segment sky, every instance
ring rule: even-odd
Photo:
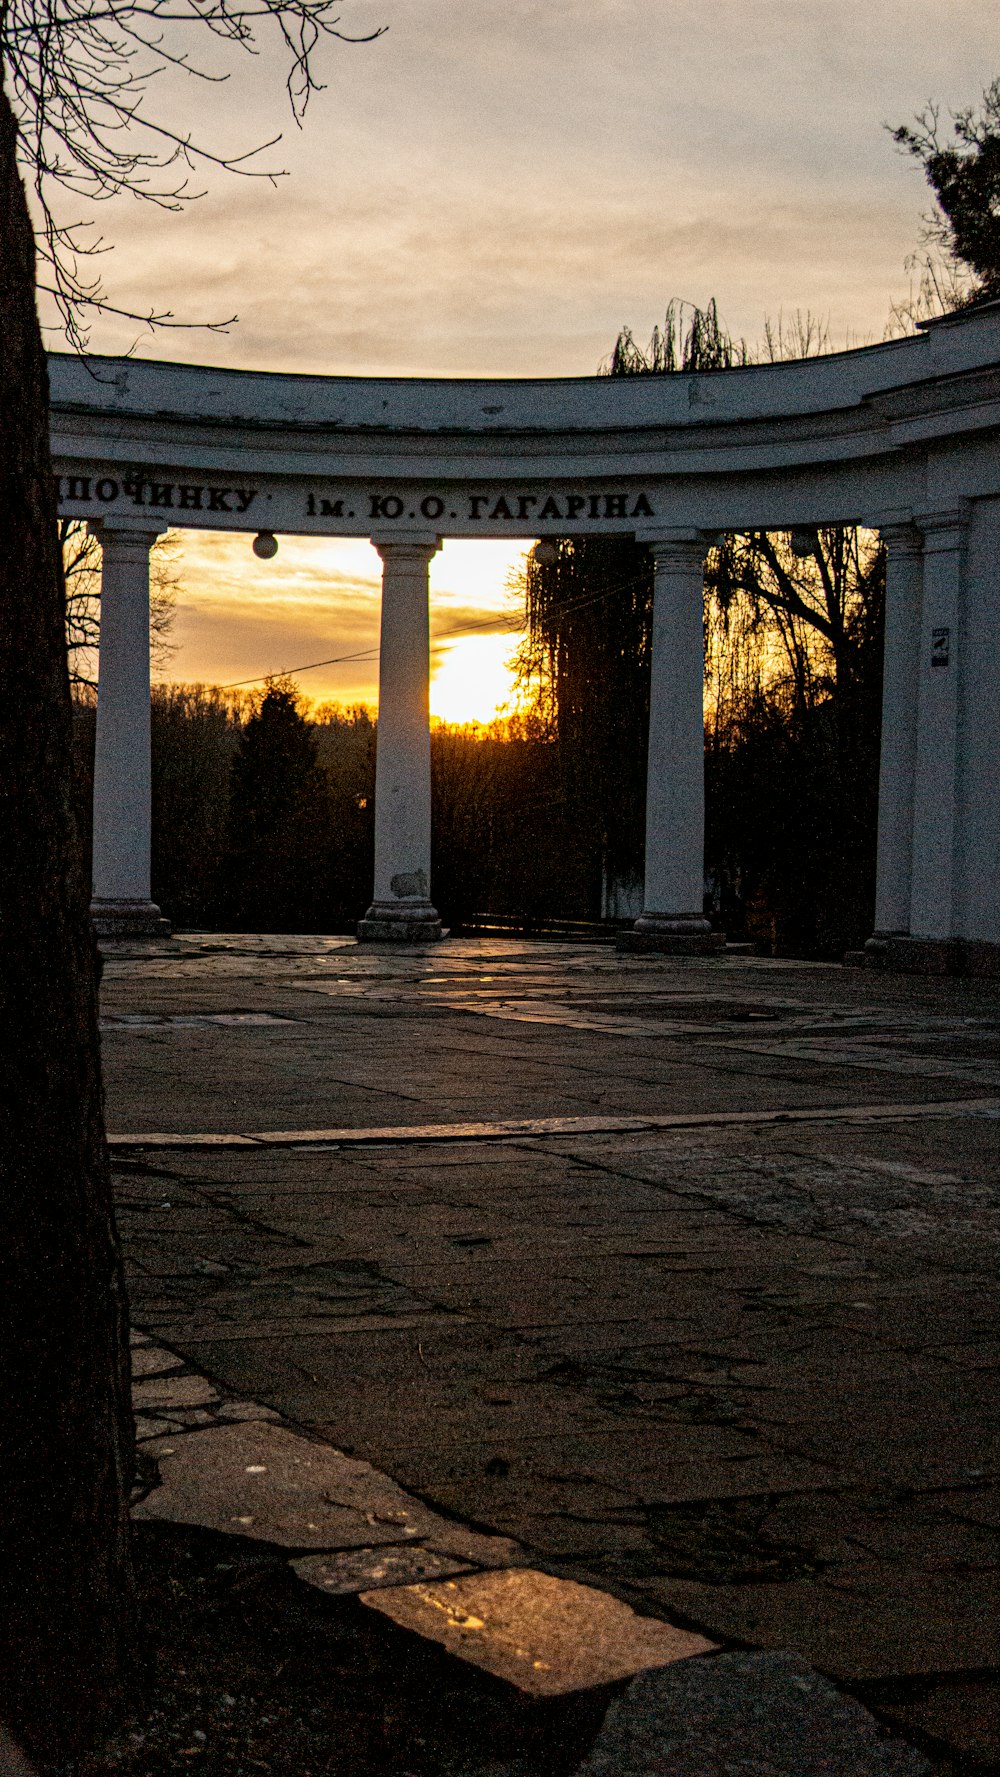
[[[907,122],[932,99],[946,111],[973,102],[1000,67],[997,0],[459,0],[343,0],[342,27],[357,32],[387,26],[376,43],[326,46],[317,65],[323,82],[298,131],[283,106],[283,65],[274,40],[254,60],[213,49],[213,70],[232,69],[226,84],[208,86],[171,76],[157,97],[158,110],[216,151],[237,152],[283,131],[259,164],[287,171],[276,183],[208,171],[203,198],[174,215],[123,197],[102,207],[102,235],[115,246],[102,267],[111,298],[124,306],[166,308],[187,321],[239,320],[226,331],[143,332],[133,324],[101,321],[91,341],[98,350],[257,368],[350,374],[577,375],[595,372],[624,324],[646,340],[672,296],[703,304],[714,295],[726,326],[753,344],[767,319],[810,310],[839,347],[881,339],[892,300],[903,296],[929,195],[919,168],[896,149],[883,125]],[[257,563],[243,539],[184,533],[174,651],[166,677],[223,683],[377,645],[378,561],[367,545],[283,539],[274,563]],[[436,636],[478,621],[485,627],[439,644],[434,660],[438,715],[473,701],[484,720],[509,692],[510,574],[523,547],[448,544],[432,565],[432,620]],[[301,674],[309,697],[375,701],[375,657]]]
[[[287,670],[313,704],[376,705],[381,563],[370,543],[356,539],[280,538],[277,557],[262,563],[252,553],[250,535],[189,531],[171,536],[169,576],[178,588],[169,654],[153,675],[161,680],[233,685],[259,683],[263,675]],[[432,717],[450,723],[489,722],[496,714],[512,713],[519,701],[510,662],[520,639],[520,603],[508,585],[523,563],[525,543],[449,540],[430,564]]]

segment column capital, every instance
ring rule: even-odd
[[[147,523],[119,523],[102,518],[88,521],[88,526],[97,537],[103,549],[110,547],[121,553],[130,549],[138,553],[144,549],[148,553],[160,537],[166,533],[167,526],[152,527]]]
[[[923,533],[910,515],[901,513],[897,515],[881,514],[877,524],[880,537],[894,560],[905,557],[922,555],[924,545]]]
[[[925,553],[935,553],[960,548],[964,540],[971,502],[967,500],[959,500],[948,507],[924,509],[913,513],[913,518],[923,534]]]
[[[660,529],[654,535],[636,531],[636,542],[646,542],[650,550],[656,568],[664,567],[695,572],[700,571],[706,555],[717,534],[696,529],[679,527],[675,529]]]
[[[384,563],[407,557],[428,562],[442,547],[442,539],[439,535],[422,531],[393,530],[393,532],[373,534],[370,541]]]

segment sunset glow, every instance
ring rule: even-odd
[[[262,53],[213,90],[211,128],[205,127],[202,89],[177,72],[166,89],[177,119],[226,154],[282,136],[264,160],[287,178],[236,180],[204,167],[204,197],[176,215],[120,198],[102,210],[102,232],[116,245],[102,268],[111,300],[129,311],[168,310],[185,323],[218,322],[221,330],[144,331],[111,313],[95,317],[93,349],[257,369],[352,375],[592,376],[626,324],[644,344],[670,299],[717,304],[725,326],[753,349],[768,319],[812,313],[836,349],[882,338],[892,302],[906,297],[928,192],[921,172],[883,126],[912,120],[931,96],[947,111],[975,102],[991,67],[983,47],[995,39],[995,0],[879,0],[876,5],[759,0],[748,28],[746,0],[675,0],[669,29],[649,30],[649,0],[552,0],[548,6],[492,0],[459,10],[445,0],[350,0],[350,28],[389,27],[375,44],[325,46],[304,129],[289,129],[284,90]],[[226,684],[290,670],[310,700],[376,703],[380,565],[368,542],[283,537],[273,562],[255,561],[248,537],[182,533],[174,654],[160,678]],[[529,541],[446,545],[431,565],[432,642],[463,631],[432,657],[434,713],[488,719],[509,694],[507,574]]]
[[[369,543],[360,540],[281,537],[277,556],[265,563],[253,556],[249,534],[179,531],[174,563],[178,586],[170,659],[158,670],[161,681],[257,686],[269,676],[289,672],[311,702],[377,706],[381,563]],[[431,714],[442,721],[488,721],[514,697],[513,676],[507,664],[518,643],[519,598],[510,583],[522,568],[527,542],[447,542],[431,564]]]
[[[510,713],[516,694],[510,662],[519,637],[511,634],[466,636],[440,648],[432,668],[430,699],[432,717],[446,723],[487,723],[495,717]]]

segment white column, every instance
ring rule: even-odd
[[[373,903],[358,928],[360,939],[413,943],[441,938],[441,920],[430,899],[431,799],[429,712],[429,564],[441,541],[424,535],[396,536],[390,540],[372,539],[383,563],[375,807],[375,879]]]
[[[873,953],[887,950],[889,938],[909,933],[911,909],[911,877],[918,706],[923,614],[923,556],[920,530],[901,516],[894,522],[884,522],[879,529],[887,552],[881,745],[879,785],[875,931],[866,948]]]
[[[961,666],[962,590],[966,520],[964,507],[913,514],[924,535],[924,557],[912,849],[912,886],[909,930],[912,938],[946,945],[956,936],[954,922],[955,852],[959,758],[959,677]]]
[[[703,602],[705,536],[695,530],[649,541],[654,561],[654,588],[647,785],[644,909],[632,934],[626,934],[626,947],[682,953],[706,952],[721,948],[725,938],[713,932],[703,912],[704,876],[704,661]]]
[[[94,775],[93,869],[92,911],[97,932],[105,936],[127,936],[158,933],[166,929],[159,910],[150,900],[150,672],[149,649],[149,552],[160,531],[117,529],[102,523],[99,530],[102,552],[99,672]]]

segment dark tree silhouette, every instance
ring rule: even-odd
[[[704,309],[674,298],[668,303],[663,329],[655,325],[648,348],[638,346],[630,329],[625,326],[620,332],[609,360],[603,367],[610,376],[665,374],[723,369],[750,362],[744,341],[734,341],[720,322],[714,297]]]
[[[770,653],[767,680],[776,688],[755,698],[709,690],[712,704],[706,863],[729,897],[725,913],[731,929],[740,929],[743,915],[729,891],[738,883],[740,902],[763,884],[770,899],[795,910],[782,920],[798,946],[833,952],[861,939],[873,883],[885,556],[870,535],[836,525],[806,532],[728,535],[707,555],[705,619],[712,671],[728,646]],[[521,657],[522,677],[544,687],[556,738],[562,787],[591,915],[616,910],[609,889],[638,890],[642,877],[653,574],[648,548],[629,539],[577,537],[531,554],[524,580],[529,637]],[[672,302],[646,349],[624,328],[604,369],[611,375],[667,375],[697,370],[721,372],[751,362],[746,344],[729,338],[712,302],[703,310]],[[784,816],[770,821],[771,854],[763,871],[761,848],[743,818],[751,753],[783,784]],[[765,359],[810,355],[825,343],[824,331],[810,315],[797,315],[791,324],[765,328]],[[809,843],[798,860],[788,841],[795,805],[812,810]],[[778,765],[772,739],[796,730],[795,768]],[[728,794],[736,779],[723,758],[730,747],[743,748],[739,797]]]
[[[707,560],[706,575],[706,867],[714,880],[720,914],[729,931],[743,930],[773,946],[836,955],[862,941],[871,925],[874,885],[886,554],[875,534],[848,527],[829,526],[812,533],[728,535]]]
[[[558,541],[554,556],[535,550],[529,557],[525,580],[528,640],[521,659],[522,676],[547,686],[558,752],[562,799],[569,815],[567,830],[578,854],[571,875],[586,884],[584,913],[598,916],[610,889],[637,884],[642,875],[652,602],[652,561],[647,547],[628,538],[579,537]],[[733,341],[721,325],[714,300],[704,309],[672,300],[662,328],[655,328],[647,348],[638,345],[630,329],[623,327],[603,371],[614,377],[725,369],[748,361],[745,344]]]
[[[1000,298],[1000,77],[984,90],[979,111],[971,106],[951,115],[953,141],[949,145],[941,140],[939,107],[931,104],[915,121],[915,127],[899,126],[892,129],[893,140],[919,161],[936,200],[937,209],[924,220],[925,240],[942,251],[947,259],[972,273],[974,281],[969,294],[972,299]]]
[[[576,854],[566,860],[566,877],[583,885],[583,904],[572,910],[589,917],[601,915],[604,885],[636,883],[642,876],[652,608],[652,562],[646,546],[627,538],[589,536],[558,540],[551,560],[536,550],[529,555],[525,577],[528,638],[521,656],[522,674],[544,685],[550,703],[558,766],[560,801],[568,817],[560,840]]]
[[[327,778],[317,761],[317,738],[299,708],[295,687],[287,681],[271,681],[257,709],[242,730],[231,770],[229,848],[225,869],[224,905],[237,929],[262,931],[321,930],[324,926],[333,827]]]
[[[199,686],[153,686],[151,716],[152,764],[152,877],[155,891],[175,930],[210,925],[219,918],[220,875],[228,837],[230,772],[240,736],[246,693],[213,691]]]
[[[107,0],[5,0],[0,9],[0,700],[0,1034],[5,1070],[0,1119],[0,1325],[4,1394],[0,1444],[0,1711],[36,1755],[61,1758],[85,1743],[123,1702],[134,1679],[137,1636],[127,1511],[133,1461],[126,1309],[104,1138],[97,1023],[95,955],[73,798],[71,710],[65,631],[65,592],[49,453],[47,373],[36,307],[36,246],[21,173],[33,187],[42,279],[72,339],[80,342],[103,295],[81,256],[98,244],[59,217],[60,199],[76,206],[123,190],[168,207],[192,195],[187,176],[197,159],[228,164],[195,145],[150,108],[150,86],[166,67],[197,73],[189,55],[193,25],[236,50],[252,51],[261,27],[271,26],[290,54],[289,96],[299,116],[313,86],[310,58],[321,36],[340,33],[327,0]]]

